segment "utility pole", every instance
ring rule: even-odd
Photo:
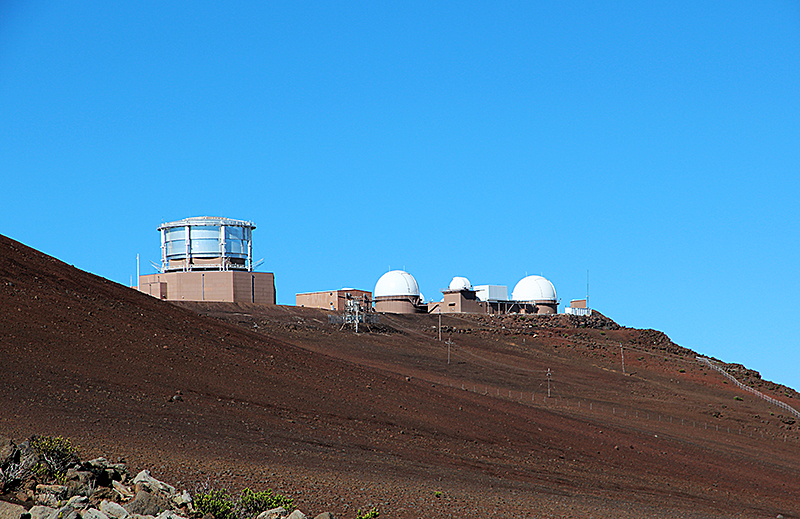
[[[442,326],[441,321],[442,315],[441,317],[441,312],[440,310],[439,317],[439,330],[438,328],[439,339],[437,340],[441,341],[441,328]]]
[[[548,389],[548,393],[547,395],[549,399],[551,396],[551,371],[548,367],[547,375]]]
[[[446,344],[448,345],[448,355],[447,362],[448,366],[450,364],[451,346],[453,344],[450,338],[449,337],[447,342],[446,340]]]
[[[624,376],[625,374],[625,364],[624,353],[624,349],[621,343],[620,342],[621,357],[622,365],[622,370]]]

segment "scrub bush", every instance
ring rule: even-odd
[[[212,514],[215,519],[235,519],[236,517],[234,498],[229,494],[227,490],[223,489],[221,490],[210,490],[206,492],[200,493],[194,496],[194,504],[197,509],[204,514]]]
[[[249,488],[245,488],[240,498],[241,509],[245,518],[255,517],[260,513],[264,511],[279,507],[283,507],[287,510],[292,511],[294,504],[293,499],[280,494],[273,494],[272,488],[265,491],[253,491]]]
[[[246,487],[238,498],[230,494],[226,489],[218,490],[206,490],[197,493],[194,498],[195,507],[204,514],[211,514],[217,519],[252,519],[262,512],[273,508],[282,507],[288,510],[292,510],[294,506],[293,499],[280,494],[275,493],[270,489],[263,491],[254,491]]]
[[[47,478],[51,477],[57,480],[62,483],[68,469],[73,465],[79,462],[78,449],[72,445],[70,440],[61,436],[52,437],[50,436],[34,436],[31,440],[31,445],[40,459],[40,463],[35,470],[40,477]]]

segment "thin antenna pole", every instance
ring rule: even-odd
[[[586,292],[586,303],[587,308],[590,308],[589,301],[589,271],[587,268],[587,273]]]
[[[448,356],[447,363],[449,366],[450,362],[451,348],[452,342],[450,338],[447,339],[449,340],[445,343],[448,345]]]
[[[620,344],[621,353],[622,367],[622,372],[624,376],[625,374],[625,364],[624,353],[624,349],[621,343]]]
[[[139,282],[140,276],[140,260],[138,252],[136,257],[137,261],[137,289],[139,289],[140,281]]]
[[[548,398],[552,397],[551,396],[551,371],[548,367],[547,375],[548,389]]]
[[[438,336],[438,340],[441,341],[441,329],[442,325],[441,321],[442,319],[441,312],[440,310],[439,317],[439,323]]]

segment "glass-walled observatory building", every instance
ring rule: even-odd
[[[162,224],[157,228],[161,234],[162,262],[161,272],[217,270],[223,271],[234,270],[253,271],[252,246],[252,231],[256,228],[253,222],[216,217],[196,217]]]
[[[161,238],[161,267],[159,273],[139,277],[139,290],[164,300],[276,304],[276,298],[273,273],[254,272],[252,232],[256,227],[253,222],[217,217],[193,217],[158,225]]]

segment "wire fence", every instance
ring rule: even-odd
[[[457,389],[468,391],[492,398],[497,398],[530,406],[561,409],[582,415],[603,415],[610,416],[618,420],[635,420],[652,424],[662,424],[662,432],[669,425],[676,427],[685,427],[715,433],[722,433],[752,438],[796,443],[800,442],[800,437],[786,433],[780,434],[766,428],[737,426],[705,420],[681,418],[667,414],[602,402],[598,402],[558,396],[547,396],[547,389],[538,393],[529,391],[513,390],[485,384],[461,384],[444,382],[444,385]]]
[[[697,359],[713,369],[719,372],[741,389],[745,390],[786,411],[794,415],[795,417],[800,418],[800,412],[787,404],[770,396],[764,394],[759,391],[740,382],[716,363],[705,357],[698,356]]]
[[[550,388],[544,389],[545,382],[540,383],[539,392],[533,391],[514,390],[486,384],[458,383],[440,380],[440,384],[490,397],[513,401],[526,405],[561,409],[580,414],[605,414],[620,420],[630,419],[653,423],[662,423],[664,428],[668,425],[692,428],[713,433],[722,433],[752,438],[796,443],[800,442],[799,431],[793,431],[794,435],[787,433],[777,433],[764,427],[751,427],[733,426],[701,420],[693,420],[675,417],[671,415],[627,407],[623,405],[592,401],[575,398],[568,399],[560,395],[552,396]],[[461,355],[466,354],[472,357],[474,363],[490,370],[535,373],[541,373],[540,369],[532,369],[517,365],[512,365],[492,360],[465,349],[461,349],[457,352],[453,351],[453,356],[469,360]],[[715,365],[707,358],[698,356],[697,359],[721,373],[738,387],[753,394],[799,418],[800,412],[783,402],[773,398],[741,383],[720,367]],[[403,326],[398,326],[410,333],[429,338],[421,333]],[[659,354],[638,350],[633,347],[634,351],[654,355]]]

